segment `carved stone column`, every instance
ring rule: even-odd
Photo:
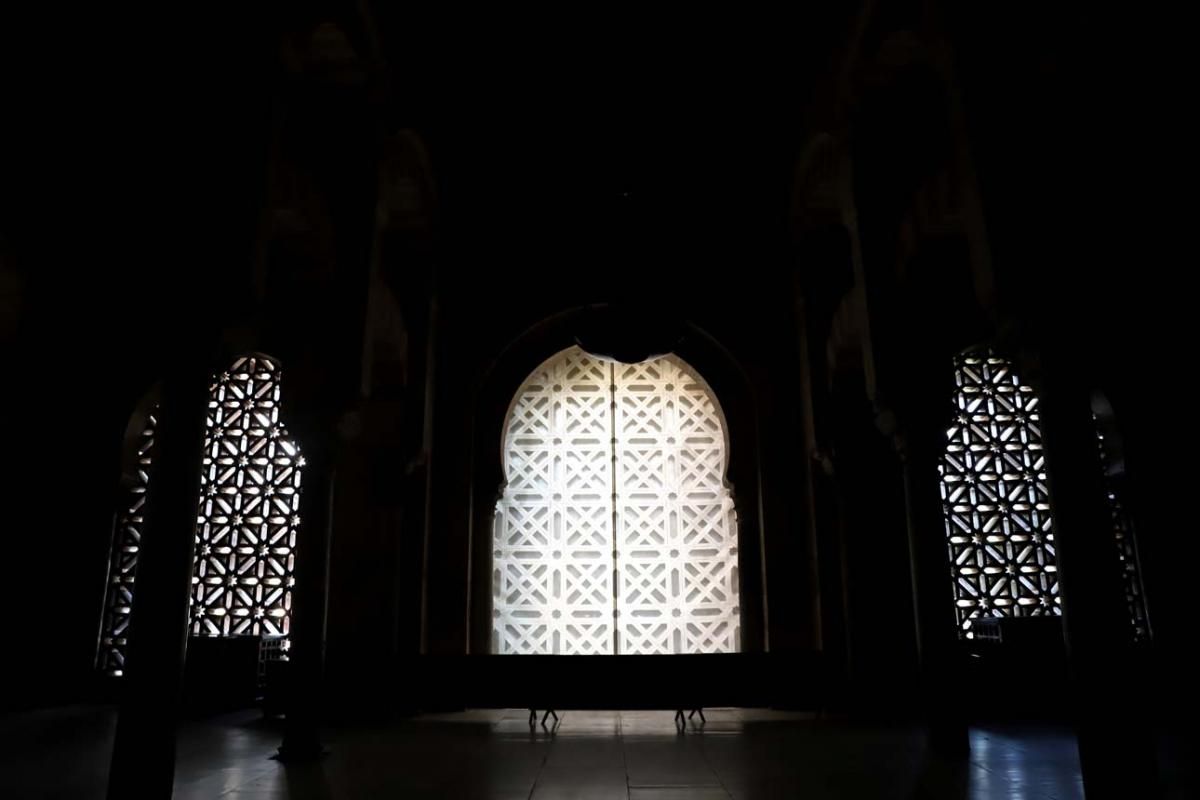
[[[941,756],[964,757],[969,751],[966,720],[959,690],[962,672],[962,652],[949,582],[951,571],[945,535],[945,522],[939,486],[939,462],[945,447],[946,413],[952,388],[950,364],[929,358],[924,369],[916,362],[901,400],[897,443],[902,465],[918,652],[921,669],[921,698],[928,717],[930,749]]]

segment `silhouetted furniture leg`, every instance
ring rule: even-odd
[[[702,723],[706,723],[706,719],[704,714],[702,708],[697,708],[690,711],[687,718],[689,721],[693,718],[695,714],[699,713],[700,717]]]
[[[1087,383],[1070,375],[1072,357],[1056,365],[1048,363],[1041,395],[1041,417],[1055,533],[1065,636],[1071,674],[1063,681],[1064,691],[1072,692],[1082,773],[1087,798],[1155,797],[1161,794],[1151,726],[1137,697],[1122,696],[1113,688],[1131,684],[1138,688],[1138,665],[1132,645],[1132,626],[1126,606],[1110,511],[1103,481]]]
[[[554,709],[548,709],[543,716],[541,724],[545,726],[547,720],[550,716],[554,717],[556,724],[559,720],[558,716]]]
[[[140,545],[124,691],[117,724],[107,796],[115,800],[131,798],[170,798],[173,789],[177,724],[186,647],[188,617],[208,390],[206,369],[189,359],[181,359],[188,368],[167,378],[157,415],[155,473],[148,487],[144,525]]]
[[[281,761],[305,761],[320,757],[324,753],[319,734],[319,718],[321,714],[330,533],[334,480],[332,454],[327,444],[310,437],[300,441],[301,453],[306,461],[300,511],[301,521],[296,549],[296,588],[294,592],[290,631],[292,642],[288,668],[288,691],[285,703],[285,732],[277,757]]]

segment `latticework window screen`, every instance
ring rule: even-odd
[[[1097,419],[1097,439],[1106,495],[1108,501],[1116,547],[1116,552],[1121,571],[1126,603],[1132,629],[1132,636],[1135,641],[1147,641],[1150,637],[1150,629],[1143,591],[1136,545],[1129,517],[1121,500],[1117,477],[1110,473],[1114,457]]]
[[[504,451],[507,485],[496,511],[494,535],[494,599],[493,652],[529,654],[623,654],[736,652],[740,647],[736,520],[731,495],[725,484],[726,440],[721,414],[710,391],[680,359],[670,356],[634,365],[615,364],[593,357],[575,346],[543,364],[518,391],[506,424]]]
[[[238,359],[229,369],[214,378],[209,397],[203,461],[200,467],[201,497],[198,511],[190,629],[192,636],[288,636],[303,459],[281,422],[279,368],[269,359],[251,356]],[[154,419],[152,415],[139,445],[139,476],[119,517],[113,545],[97,666],[115,676],[123,673],[142,522],[142,507],[151,476]],[[279,650],[286,653],[288,641],[284,637]]]
[[[202,473],[191,613],[191,634],[204,636],[261,635],[285,636],[289,629],[296,540],[299,517],[301,470],[305,462],[280,420],[280,386],[277,366],[267,358],[245,357],[217,377],[211,390]]]
[[[1032,388],[1021,383],[1008,360],[990,354],[959,357],[955,365],[956,386],[953,421],[947,432],[948,443],[941,466],[941,490],[958,622],[964,635],[971,637],[972,620],[981,617],[1006,617],[1060,614],[1055,544],[1037,398]]]
[[[111,675],[123,675],[138,551],[140,546],[144,507],[152,464],[155,439],[155,416],[151,412],[137,443],[135,479],[118,514],[111,547],[108,582],[97,661],[98,668]]]

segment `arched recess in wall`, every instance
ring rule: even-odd
[[[278,654],[286,654],[290,626],[291,590],[294,583],[296,535],[299,523],[301,476],[305,462],[296,441],[289,436],[281,415],[281,373],[278,363],[266,356],[255,354],[239,357],[211,380],[203,461],[198,466],[201,485],[189,621],[189,635],[212,637],[253,636],[269,640]],[[154,400],[146,400],[130,423],[141,435],[125,439],[138,469],[129,485],[114,533],[97,661],[98,668],[110,675],[122,675],[131,626],[130,610],[135,589],[144,499],[153,477]]]
[[[645,398],[655,383],[673,393],[679,369],[696,378],[687,391],[695,398],[711,397],[712,411],[707,418],[711,432],[723,426],[720,450],[728,457],[719,480],[726,496],[707,510],[722,515],[724,530],[737,531],[727,543],[723,591],[734,595],[725,609],[714,614],[715,604],[696,603],[714,618],[737,609],[738,631],[726,626],[727,639],[719,641],[711,636],[688,642],[680,626],[646,627],[650,638],[627,637],[621,652],[755,652],[765,649],[765,591],[759,506],[757,427],[748,383],[728,353],[699,329],[688,324],[668,355],[631,365],[592,356],[578,346],[576,335],[590,311],[581,308],[542,322],[512,344],[495,360],[485,377],[475,412],[470,627],[472,652],[617,652],[622,637],[614,635],[612,609],[623,597],[620,588],[607,607],[608,644],[601,633],[596,645],[575,644],[554,649],[553,636],[528,649],[504,647],[495,635],[497,615],[512,613],[512,607],[495,602],[495,570],[512,554],[496,547],[497,526],[505,526],[504,506],[513,500],[506,477],[506,448],[509,412],[520,407],[522,391],[542,368],[596,370],[593,383],[604,397],[597,402],[601,417],[612,408],[614,386],[622,386],[614,371],[625,369],[632,384],[649,369],[656,376],[638,384]],[[609,515],[607,531],[622,531],[621,493],[613,503],[613,436],[611,431],[596,443],[598,458],[611,471],[597,495]],[[669,619],[684,620],[687,603],[669,600],[670,592],[658,592],[669,602],[657,605],[648,579],[639,590],[631,584],[626,603],[640,590],[648,620],[665,610]],[[613,551],[620,562],[623,548],[611,546],[597,557],[609,572],[607,588],[612,595]],[[524,397],[532,403],[547,401],[554,392],[552,383],[548,391],[540,389]],[[607,420],[620,424],[620,406]],[[621,456],[617,453],[616,477],[620,483]],[[628,463],[632,471],[639,456],[630,453]],[[653,548],[641,549],[649,564]],[[622,610],[620,620],[639,618]],[[659,565],[672,557],[669,545]],[[670,569],[657,577],[670,582]],[[625,575],[618,566],[618,586]],[[652,448],[651,437],[643,437],[645,445]],[[629,520],[638,512],[626,508]],[[631,408],[639,401],[631,396]]]

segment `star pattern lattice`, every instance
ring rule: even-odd
[[[280,386],[277,366],[266,358],[244,357],[219,376],[212,386],[206,423],[207,433],[202,469],[191,614],[191,634],[198,636],[263,635],[286,636],[289,631],[297,529],[299,525],[302,455],[280,421]]]
[[[955,366],[956,386],[953,421],[947,432],[948,443],[941,465],[941,492],[958,622],[964,635],[971,636],[972,620],[981,617],[1011,617],[1060,614],[1055,544],[1037,398],[1032,388],[1021,383],[1008,360],[992,355],[970,355],[959,358]]]
[[[293,586],[303,457],[280,420],[280,374],[274,361],[250,355],[239,359],[212,381],[207,413],[190,612],[191,636],[260,636],[272,639],[272,658],[286,658]],[[101,671],[120,676],[124,669],[145,499],[151,476],[155,419],[152,413],[139,442],[137,479],[117,520],[97,662]]]

